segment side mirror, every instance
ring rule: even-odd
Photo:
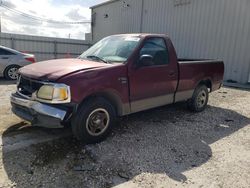
[[[143,55],[140,57],[139,64],[140,68],[142,66],[152,66],[154,64],[153,61],[153,57],[150,55]]]

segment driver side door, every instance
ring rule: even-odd
[[[175,62],[171,62],[169,56],[169,51],[165,39],[160,37],[153,37],[151,38],[145,39],[138,55],[138,57],[135,63],[137,63],[136,68],[132,69],[129,74],[130,92],[131,111],[136,112],[160,106],[168,104],[173,103],[174,99],[174,95],[178,79],[177,66]],[[146,66],[141,64],[139,58],[144,55],[152,56],[152,65]]]

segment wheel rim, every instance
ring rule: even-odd
[[[16,80],[18,77],[18,73],[17,75],[18,68],[14,67],[12,69],[11,67],[8,71],[8,75],[11,79]]]
[[[91,112],[87,119],[86,123],[86,127],[89,134],[93,136],[98,136],[104,133],[108,127],[109,126],[110,118],[109,113],[104,109],[102,107]]]
[[[204,107],[206,103],[207,97],[207,93],[203,90],[198,94],[197,101],[197,106],[200,108]]]

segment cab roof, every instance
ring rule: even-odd
[[[129,34],[120,34],[110,35],[113,36],[119,36],[134,37],[142,37],[140,38],[146,37],[150,37],[148,36],[155,37],[165,37],[169,36],[166,34],[162,34],[148,33],[131,33]]]

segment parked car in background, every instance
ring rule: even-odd
[[[2,46],[0,46],[0,74],[1,78],[3,75],[6,79],[11,80],[16,80],[18,76],[17,72],[19,68],[32,63],[35,63],[35,56],[31,54],[23,53],[9,48]]]
[[[83,53],[79,58],[73,59],[65,59],[51,60],[23,67],[19,71],[20,75],[16,93],[13,93],[11,97],[12,111],[18,116],[30,122],[35,125],[49,127],[60,127],[71,124],[74,135],[79,139],[87,143],[95,143],[104,139],[111,130],[115,122],[117,116],[122,116],[157,107],[182,101],[187,101],[189,107],[192,111],[199,112],[203,111],[206,107],[208,102],[209,93],[219,89],[222,85],[224,70],[224,61],[214,60],[188,59],[178,59],[175,49],[169,37],[165,35],[153,34],[128,34],[126,35],[117,35],[108,37],[102,40]]]

